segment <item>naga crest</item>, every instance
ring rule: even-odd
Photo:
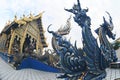
[[[69,34],[71,29],[71,21],[70,23],[71,19],[71,15],[67,20],[65,25],[63,26],[65,27],[61,27],[56,31],[54,32],[49,30],[49,28],[52,24],[49,25],[47,31],[50,33],[54,33],[58,34],[62,36]],[[57,40],[56,42],[57,38],[56,39],[54,35],[52,38],[52,46],[55,51],[58,49],[60,49],[60,46],[57,45]]]

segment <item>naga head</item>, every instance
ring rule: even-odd
[[[115,39],[115,34],[112,33],[113,28],[114,28],[111,16],[110,15],[108,12],[106,12],[109,16],[109,22],[107,21],[106,20],[104,16],[103,19],[104,23],[100,26],[104,28],[103,29],[106,31],[106,35],[107,34],[109,38]]]

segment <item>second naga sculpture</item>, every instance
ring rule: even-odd
[[[57,78],[65,78],[65,80],[79,80],[77,79],[86,80],[101,80],[106,77],[106,73],[105,69],[109,67],[110,65],[110,63],[117,61],[117,59],[115,51],[112,46],[109,42],[106,36],[107,36],[110,38],[115,39],[115,35],[112,32],[113,26],[112,19],[109,13],[107,11],[107,13],[109,16],[109,22],[106,21],[104,17],[103,16],[103,21],[104,21],[102,25],[96,30],[95,30],[99,37],[100,46],[99,47],[97,41],[94,37],[91,31],[91,18],[86,14],[88,11],[88,9],[83,9],[81,8],[79,0],[77,0],[78,4],[73,6],[72,9],[65,9],[65,10],[74,14],[75,16],[73,17],[75,22],[82,28],[82,35],[83,41],[82,39],[83,45],[83,47],[80,51],[76,46],[76,41],[74,47],[71,43],[71,42],[63,38],[63,34],[59,33],[59,31],[55,32],[54,31],[50,31],[49,29],[50,25],[48,28],[48,32],[52,34],[54,38],[54,43],[56,43],[52,45],[55,46],[53,47],[57,54],[59,55],[60,59],[60,64],[62,68],[63,69],[65,74],[63,75],[61,75]],[[55,47],[56,45],[58,47]]]

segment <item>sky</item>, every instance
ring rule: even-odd
[[[15,15],[17,15],[19,18],[23,16],[23,14],[28,15],[31,13],[35,15],[39,14],[41,12],[45,11],[45,13],[43,15],[42,20],[44,29],[46,32],[45,31],[45,35],[47,38],[47,42],[49,45],[50,48],[51,42],[51,38],[52,38],[51,34],[48,33],[47,30],[46,30],[49,24],[53,24],[52,25],[50,29],[55,31],[60,27],[65,25],[66,21],[69,17],[72,14],[70,13],[65,11],[64,8],[70,9],[76,2],[77,4],[77,0],[0,0],[0,30],[1,32],[5,25],[8,20],[13,21]],[[116,39],[120,37],[120,17],[120,4],[119,6],[120,0],[80,0],[81,6],[83,8],[89,7],[89,12],[86,14],[91,17],[92,22],[91,23],[91,28],[94,36],[97,38],[97,36],[94,32],[94,30],[98,28],[100,24],[104,23],[103,22],[103,17],[104,15],[107,19],[108,21],[108,15],[106,15],[105,11],[108,11],[111,15],[113,19],[114,28],[113,32],[116,33]],[[74,44],[75,40],[77,41],[77,45],[78,47],[82,47],[82,39],[81,30],[80,26],[79,26],[75,23],[73,19],[71,21],[71,28],[72,28],[70,33],[67,37],[67,39],[71,38],[71,43]],[[72,17],[74,16],[73,14]],[[112,41],[111,39],[110,41]]]

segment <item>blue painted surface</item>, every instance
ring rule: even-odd
[[[8,62],[8,58],[7,53],[4,53],[0,52],[0,57],[6,62]]]
[[[17,69],[31,68],[33,69],[45,71],[50,72],[56,72],[54,73],[60,72],[59,69],[55,68],[54,68],[43,63],[37,60],[30,57],[29,57],[25,59],[21,62],[21,63],[19,67]]]
[[[53,72],[57,73],[60,72],[59,69],[49,66],[37,60],[30,57],[24,59],[23,60],[19,66],[16,68],[19,69],[32,68],[33,69],[45,71],[49,72]],[[8,57],[7,53],[4,53],[0,52],[0,57],[6,62],[8,62],[8,58],[9,59],[11,58],[13,57],[9,57],[9,58]]]

